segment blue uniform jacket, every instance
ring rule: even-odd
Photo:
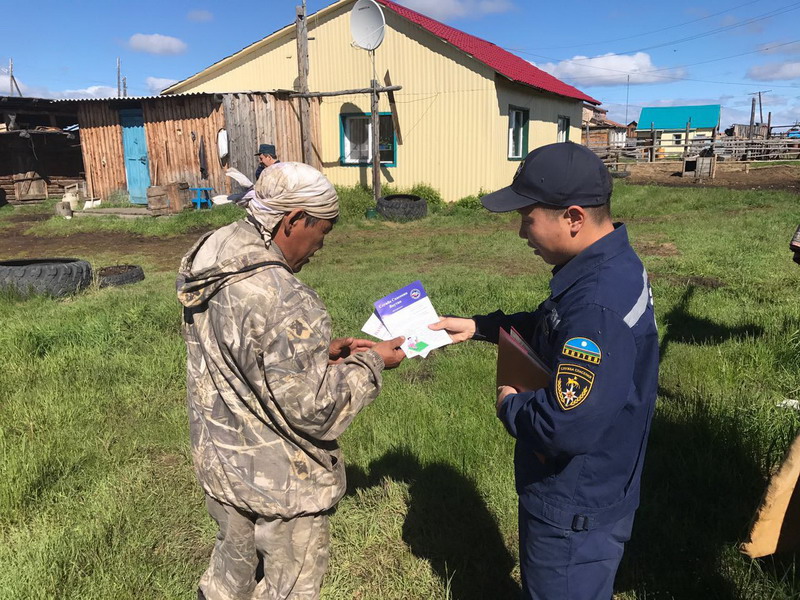
[[[625,226],[618,223],[612,231],[564,265],[556,268],[550,284],[551,294],[534,312],[506,315],[500,312],[474,317],[478,328],[474,338],[497,342],[499,328],[515,327],[554,372],[548,388],[507,396],[497,415],[515,440],[515,480],[521,503],[529,513],[553,525],[564,528],[585,529],[611,523],[633,512],[638,506],[642,465],[657,393],[658,337],[649,282],[645,269],[629,243]]]

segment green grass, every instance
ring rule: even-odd
[[[180,308],[174,296],[174,273],[150,269],[144,282],[128,287],[89,291],[68,300],[0,298],[2,365],[0,380],[0,598],[190,599],[207,562],[215,529],[204,508],[189,458],[185,402],[185,352],[179,332]],[[768,476],[797,432],[800,421],[796,412],[775,406],[782,399],[800,397],[800,273],[787,246],[797,223],[797,196],[785,193],[640,187],[616,183],[614,213],[625,221],[652,277],[663,352],[659,396],[644,475],[642,503],[617,581],[618,596],[626,600],[706,598],[761,599],[800,598],[794,555],[752,561],[737,553]],[[513,443],[493,415],[493,347],[471,342],[407,362],[385,376],[385,390],[340,440],[348,463],[349,490],[332,519],[332,558],[323,593],[324,599],[378,599],[512,598],[517,585],[516,508],[512,462]],[[419,277],[440,312],[467,315],[501,308],[507,311],[531,309],[546,296],[549,271],[516,236],[517,220],[470,209],[471,200],[421,221],[399,224],[364,220],[357,189],[343,200],[343,219],[301,278],[318,290],[332,314],[336,335],[357,334],[375,299]],[[162,234],[169,235],[210,224],[186,221]],[[62,235],[64,229],[36,229],[38,235]]]

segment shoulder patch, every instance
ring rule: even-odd
[[[598,365],[601,361],[601,351],[598,345],[593,341],[587,338],[580,337],[576,337],[568,340],[564,345],[562,353],[566,356]]]
[[[562,409],[566,411],[575,408],[584,402],[588,397],[591,391],[594,380],[594,373],[585,367],[578,365],[567,363],[561,363],[558,368],[555,380],[555,394]]]

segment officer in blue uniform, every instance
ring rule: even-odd
[[[496,414],[516,441],[514,464],[519,504],[519,534],[524,599],[590,600],[612,598],[614,578],[632,528],[634,513],[638,506],[642,467],[657,392],[658,338],[647,272],[629,243],[625,226],[610,219],[611,178],[605,165],[587,148],[568,142],[545,146],[530,153],[521,165],[511,186],[483,197],[483,206],[493,212],[519,211],[521,218],[520,235],[546,263],[554,265],[549,296],[535,311],[507,315],[500,311],[470,319],[446,317],[430,328],[447,330],[455,342],[473,339],[497,343],[499,328],[514,327],[553,371],[549,386],[526,392],[505,386],[498,389]]]

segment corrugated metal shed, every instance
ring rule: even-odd
[[[639,118],[637,131],[651,130],[651,122],[654,130],[685,130],[687,122],[691,121],[691,129],[712,129],[719,126],[721,105],[691,105],[689,106],[655,107],[644,107]]]

